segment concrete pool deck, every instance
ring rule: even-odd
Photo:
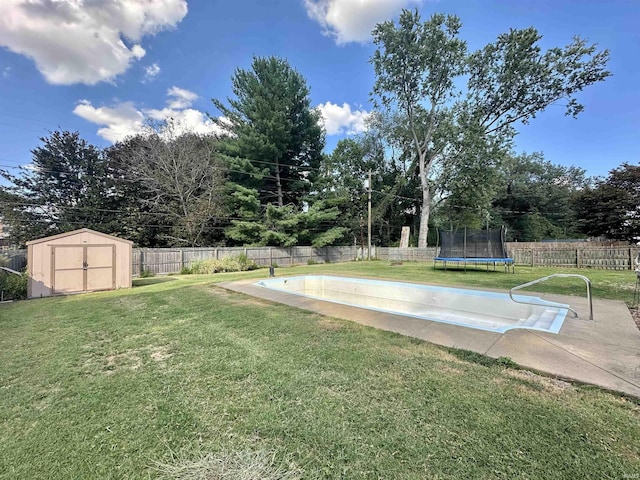
[[[564,379],[590,384],[640,398],[640,333],[623,301],[593,299],[594,321],[589,321],[589,310],[587,298],[545,294],[534,294],[548,300],[568,304],[577,311],[580,317],[575,319],[569,314],[558,334],[522,329],[515,329],[499,333],[364,309],[271,290],[255,284],[258,279],[216,284],[229,290],[315,312],[324,315],[352,321],[368,326],[424,340],[438,345],[474,351],[494,358],[507,357],[519,365]]]

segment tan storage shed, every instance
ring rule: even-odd
[[[132,284],[131,266],[132,262],[132,242],[85,228],[27,242],[28,274],[28,298],[122,288],[130,288]]]

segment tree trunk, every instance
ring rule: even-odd
[[[430,195],[430,191],[428,179],[428,169],[430,168],[431,162],[427,162],[427,155],[425,151],[419,151],[419,175],[421,184],[422,196],[422,203],[420,213],[420,225],[418,239],[418,248],[427,248],[428,225],[430,213],[431,200]],[[417,135],[413,137],[417,139]]]
[[[428,184],[422,187],[422,204],[420,212],[420,223],[418,239],[418,248],[427,248],[428,225],[430,214],[430,190]]]
[[[422,203],[420,213],[420,224],[418,238],[418,248],[427,248],[428,224],[430,214],[431,200],[429,182],[429,172],[433,159],[433,157],[428,150],[431,140],[435,123],[435,103],[432,101],[432,107],[429,116],[429,122],[427,130],[424,136],[424,140],[421,142],[418,137],[414,122],[412,109],[408,108],[408,114],[410,121],[410,127],[418,158],[419,175],[422,193]]]
[[[279,207],[283,207],[283,195],[280,174],[279,162],[276,159],[276,179],[277,187],[278,203]]]

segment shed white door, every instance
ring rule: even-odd
[[[115,245],[52,245],[52,290],[54,294],[60,294],[115,289]]]

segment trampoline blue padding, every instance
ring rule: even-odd
[[[499,264],[504,265],[506,271],[511,267],[514,269],[515,261],[511,258],[501,258],[479,257],[434,257],[434,269],[437,262],[443,262],[445,271],[447,267],[447,263],[456,263],[458,266],[462,263],[465,269],[467,264],[486,264],[488,269],[489,265],[493,265],[495,271],[495,266]]]
[[[483,263],[514,263],[514,260],[511,258],[480,258],[472,257],[474,258],[450,257],[437,257],[433,260],[446,262],[448,261],[452,262]]]

